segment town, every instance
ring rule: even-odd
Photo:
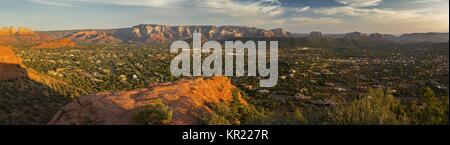
[[[270,41],[269,58],[270,69],[266,68],[266,48],[267,42],[262,41],[258,41],[258,48],[256,48],[256,43],[253,41],[248,41],[244,43],[240,41],[233,42],[229,41],[225,41],[225,51],[223,51],[220,43],[216,41],[209,41],[204,43],[203,48],[201,45],[201,33],[193,33],[193,49],[190,49],[189,44],[184,41],[175,41],[170,47],[170,53],[177,53],[181,47],[182,52],[172,60],[170,67],[172,75],[177,77],[182,75],[185,76],[204,76],[209,77],[214,75],[219,76],[223,76],[223,70],[222,65],[225,64],[225,76],[234,76],[234,69],[236,69],[236,76],[245,76],[244,64],[245,56],[247,56],[247,67],[248,76],[256,76],[256,71],[258,67],[258,73],[263,77],[269,76],[269,80],[261,80],[260,85],[262,87],[271,87],[276,86],[278,79],[278,41]],[[202,63],[202,53],[210,53],[210,56],[206,57]],[[225,54],[225,62],[222,62],[222,54]],[[210,51],[211,48],[215,50],[212,53]],[[191,61],[191,50],[192,52],[192,64]],[[236,61],[233,60],[236,55]],[[178,67],[181,63],[181,68]],[[191,71],[191,64],[192,66],[192,74]],[[236,66],[232,65],[236,64]]]

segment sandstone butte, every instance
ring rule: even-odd
[[[32,47],[33,48],[62,48],[67,47],[72,48],[70,47],[75,47],[77,46],[75,42],[74,42],[70,39],[66,38],[62,38],[64,39],[53,40],[45,42],[41,42],[41,43],[37,45]]]
[[[206,114],[210,115],[213,111],[205,104],[209,103],[232,102],[232,92],[236,87],[232,84],[230,79],[226,77],[213,77],[209,79],[198,78],[193,80],[182,80],[175,82],[163,83],[152,85],[147,88],[139,89],[131,91],[113,92],[105,92],[82,96],[67,105],[58,111],[52,120],[48,124],[52,125],[85,124],[87,119],[91,124],[104,125],[131,125],[136,124],[133,119],[133,115],[139,107],[152,103],[156,99],[161,99],[173,112],[173,116],[172,121],[168,124],[177,125],[181,125],[200,124],[202,116]],[[238,97],[243,104],[247,106],[247,102],[239,94]]]
[[[31,30],[31,29],[23,27],[19,27],[17,30],[15,27],[2,27],[4,28],[0,28],[0,36],[5,36],[22,35],[35,35],[36,33]]]
[[[14,27],[1,27],[0,30],[0,45],[10,45],[14,44],[27,45],[34,44],[39,42],[48,41],[52,39],[49,35],[40,33],[36,33],[32,30],[24,27],[19,27],[18,29]]]

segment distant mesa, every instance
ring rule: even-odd
[[[233,92],[236,88],[228,77],[214,77],[209,79],[200,78],[192,80],[182,80],[175,82],[163,83],[151,85],[147,88],[139,89],[131,91],[115,92],[106,92],[93,94],[80,97],[68,104],[57,112],[53,119],[49,124],[54,125],[79,125],[86,124],[87,120],[90,124],[101,125],[130,125],[137,124],[133,116],[137,111],[144,106],[152,104],[157,100],[161,100],[173,113],[171,121],[167,124],[182,125],[202,124],[202,116],[209,115],[215,112],[207,106],[208,103],[220,103],[218,102],[230,103],[233,99]],[[242,104],[247,105],[247,103],[238,93],[237,97]]]
[[[32,47],[33,48],[66,48],[64,47],[70,48],[75,47],[78,45],[75,42],[70,39],[66,38],[62,38],[64,39],[53,40],[45,42],[42,42],[37,45]]]

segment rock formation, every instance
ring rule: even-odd
[[[15,27],[2,27],[4,28],[0,28],[0,36],[9,36],[26,35],[35,35],[35,31],[34,33],[31,29],[23,27],[19,27],[17,30]]]
[[[133,115],[139,107],[150,104],[156,99],[160,99],[169,109],[173,111],[173,118],[169,124],[185,125],[186,124],[200,124],[203,115],[211,114],[212,110],[208,107],[207,103],[231,102],[233,98],[232,95],[233,90],[236,88],[227,77],[214,77],[206,80],[202,78],[192,80],[182,80],[171,83],[164,83],[152,85],[148,88],[140,89],[131,91],[115,92],[105,92],[82,96],[78,98],[61,109],[57,113],[49,124],[55,125],[76,124],[85,124],[118,125],[137,124],[133,119]],[[238,97],[243,104],[247,104],[239,94]]]
[[[16,79],[21,78],[25,78],[29,75],[27,75],[27,71],[23,68],[21,66],[22,61],[21,58],[15,55],[11,47],[4,46],[0,46],[0,81]]]

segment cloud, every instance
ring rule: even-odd
[[[400,9],[378,8],[357,7],[347,6],[342,6],[338,7],[317,8],[312,10],[311,11],[319,15],[331,17],[336,18],[342,18],[345,20],[339,27],[346,27],[350,29],[369,30],[373,32],[387,32],[402,33],[416,31],[448,31],[448,13],[436,12],[436,10],[431,8],[413,9],[406,9],[398,10]]]
[[[281,4],[282,3],[277,0],[248,0],[244,1],[232,0],[201,0],[202,4],[214,11],[220,12],[227,13],[238,16],[241,15],[245,16],[246,15],[262,15],[260,14],[271,16],[277,16],[282,15],[285,11]]]
[[[344,21],[345,20],[336,18],[328,17],[313,18],[311,17],[296,17],[298,18],[293,18],[289,19],[289,23],[293,23],[299,25],[331,25],[340,24],[344,22]]]
[[[411,2],[414,3],[418,3],[422,4],[431,3],[440,2],[443,0],[415,0]]]
[[[374,8],[370,9],[360,8],[356,8],[348,6],[345,7],[321,8],[313,10],[315,13],[324,15],[333,16],[337,16],[341,15],[346,16],[357,16],[361,18],[376,19],[381,20],[394,19],[412,19],[419,18],[423,17],[422,10],[398,10],[384,9]]]
[[[353,7],[365,7],[376,6],[380,4],[383,0],[334,0],[338,3],[346,5]]]
[[[29,0],[29,1],[37,3],[46,5],[59,6],[72,6],[76,5],[73,3],[91,3],[104,4],[108,4],[126,6],[136,6],[157,7],[168,7],[178,5],[182,5],[181,3],[189,1],[187,0]]]
[[[296,8],[295,11],[299,13],[308,11],[309,9],[310,11],[310,7],[309,6],[305,6],[305,7]]]
[[[57,6],[66,7],[71,7],[73,6],[65,3],[57,2],[56,2],[52,0],[29,0],[32,2],[45,5]]]
[[[139,6],[158,7],[165,7],[177,5],[177,3],[180,3],[188,1],[186,0],[69,0],[72,1],[84,2],[97,3],[110,4],[128,6]]]
[[[276,28],[274,27],[286,28],[291,31],[308,31],[312,29],[333,32],[340,32],[360,30],[360,31],[385,32],[430,31],[448,31],[448,0],[403,0],[400,7],[398,1],[394,2],[386,0],[329,0],[334,1],[332,5],[319,5],[315,3],[310,3],[305,0],[293,1],[295,0],[27,0],[35,3],[54,6],[65,6],[84,7],[91,12],[97,12],[102,13],[105,9],[97,10],[98,6],[107,7],[112,5],[123,6],[124,8],[117,11],[133,11],[133,13],[122,14],[132,17],[127,24],[142,23],[185,24],[205,24],[228,25],[240,25],[253,26],[263,28]],[[115,20],[120,21],[124,19],[118,16]],[[87,13],[90,17],[93,13]],[[149,17],[154,19],[144,19]],[[95,22],[98,20],[91,20]]]

